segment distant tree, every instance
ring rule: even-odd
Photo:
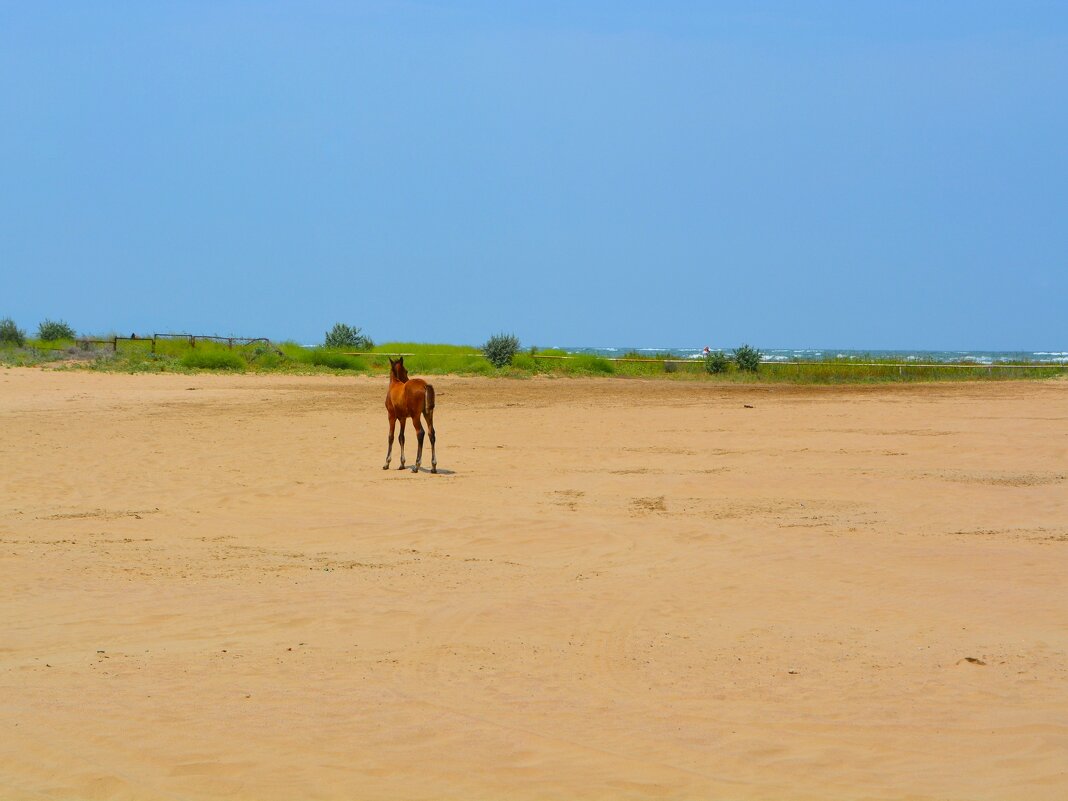
[[[0,323],[0,343],[22,347],[25,343],[25,332],[17,327],[16,323],[10,318],[4,318]]]
[[[71,326],[64,321],[54,321],[46,319],[39,324],[37,338],[44,341],[69,340],[75,339],[76,335]]]
[[[482,349],[485,356],[495,367],[499,368],[509,364],[519,349],[520,345],[518,338],[513,335],[501,333],[493,336],[486,342]]]
[[[739,369],[746,372],[757,372],[761,362],[762,354],[757,350],[746,344],[744,344],[733,352],[733,358]]]
[[[370,338],[363,334],[361,328],[347,325],[339,322],[325,335],[324,347],[333,349],[350,348],[361,350],[369,350],[375,346]]]

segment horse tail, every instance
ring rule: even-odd
[[[432,413],[435,407],[435,391],[433,385],[427,383],[424,401],[424,413],[428,414]]]

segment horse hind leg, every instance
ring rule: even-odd
[[[389,424],[390,428],[389,432],[387,453],[383,470],[388,470],[389,468],[394,440],[394,435],[396,423],[396,416],[391,414],[389,418]]]
[[[414,414],[412,418],[413,426],[416,428],[418,445],[417,450],[417,455],[415,465],[411,468],[413,473],[418,473],[421,466],[421,460],[423,451],[424,437],[424,431],[418,414]]]
[[[431,473],[437,473],[436,446],[436,434],[433,421],[433,410],[431,409],[424,412],[424,416],[429,430],[429,435],[431,450],[432,466]],[[420,434],[420,444],[422,441],[422,434]]]
[[[424,399],[424,403],[423,414],[426,420],[429,431],[432,455],[432,473],[437,473],[436,448],[436,434],[433,422],[433,414],[435,406],[435,391],[433,385],[427,383]]]

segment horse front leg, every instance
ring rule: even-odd
[[[398,439],[400,447],[400,463],[399,470],[405,470],[405,457],[404,453],[405,439],[405,432],[406,418],[402,417],[400,419],[400,430]]]
[[[394,441],[394,435],[396,423],[396,419],[395,415],[390,414],[389,419],[389,424],[390,428],[389,432],[387,453],[383,470],[388,470],[390,465],[392,449]]]

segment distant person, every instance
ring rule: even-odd
[[[709,346],[706,345],[703,349],[703,355],[706,356],[710,355],[710,350]]]

